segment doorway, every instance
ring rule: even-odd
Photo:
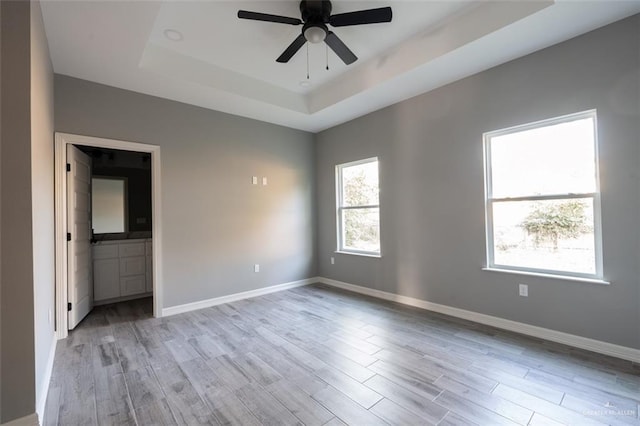
[[[160,224],[160,147],[151,145],[115,140],[60,133],[55,134],[55,204],[56,228],[56,338],[65,338],[78,320],[85,312],[76,311],[69,314],[68,307],[76,297],[74,258],[76,242],[80,248],[85,242],[76,241],[71,230],[76,222],[68,223],[74,216],[74,203],[68,204],[69,200],[76,199],[78,191],[73,188],[74,174],[69,172],[67,164],[75,159],[74,155],[86,156],[97,165],[94,184],[101,192],[101,197],[112,197],[111,209],[94,218],[96,225],[91,235],[91,262],[96,274],[91,281],[90,298],[98,304],[108,303],[153,294],[153,312],[156,317],[161,315],[162,299],[162,286],[160,246],[162,238]],[[109,163],[115,166],[117,153],[120,153],[119,163],[135,164],[135,168],[149,171],[150,198],[148,207],[140,206],[140,196],[133,203],[126,199],[112,200],[120,194],[126,198],[129,180],[142,173],[133,172],[128,176],[113,176],[127,174],[121,169],[109,168]],[[78,300],[85,300],[87,291],[80,290],[77,294]],[[75,258],[85,260],[86,255]],[[78,308],[87,306],[80,304]]]

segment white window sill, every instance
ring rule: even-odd
[[[568,281],[572,281],[588,283],[602,285],[610,285],[610,282],[598,279],[563,275],[559,275],[542,273],[526,271],[512,270],[508,269],[490,268],[482,268],[482,270],[485,271],[503,273],[519,275],[530,276],[554,279]]]
[[[337,250],[333,253],[340,254],[351,255],[365,257],[375,258],[379,258],[383,257],[379,254],[375,254],[363,253],[356,252],[344,251]]]

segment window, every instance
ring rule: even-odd
[[[344,164],[336,166],[337,194],[338,251],[367,255],[380,255],[379,206],[378,158],[373,158]]]
[[[597,163],[596,111],[588,111],[485,134],[486,208],[488,267],[493,268],[602,279],[601,235],[600,224],[600,200]]]

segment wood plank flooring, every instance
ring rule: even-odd
[[[639,425],[640,367],[635,364],[445,316],[361,296],[316,284],[161,319],[151,318],[151,299],[147,299],[97,307],[68,338],[58,343],[44,420],[44,425],[200,425],[368,425],[389,424],[412,425]]]

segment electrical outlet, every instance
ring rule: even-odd
[[[254,272],[260,272],[260,266],[259,264],[255,264],[254,267]]]
[[[524,297],[528,297],[528,285],[524,284],[519,284],[519,295]]]
[[[335,264],[335,259],[336,258],[332,257],[330,259],[332,265]]]

